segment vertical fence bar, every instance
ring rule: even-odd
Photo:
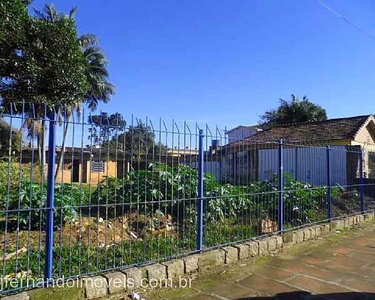
[[[54,109],[50,114],[49,127],[49,134],[48,157],[48,163],[47,186],[47,208],[46,229],[45,256],[45,272],[44,276],[47,284],[52,278],[53,265],[53,261],[54,221],[54,211],[55,207],[54,198],[55,181],[54,174],[55,159],[56,137],[56,117]]]
[[[283,232],[284,222],[284,211],[283,190],[284,182],[283,169],[283,141],[279,139],[278,152],[278,190],[279,194],[278,201],[278,228],[279,232]]]
[[[203,141],[203,137],[204,139],[203,131],[201,128],[199,131],[199,145],[198,168],[198,189],[197,218],[197,249],[198,251],[202,251],[203,247],[203,178],[204,168]]]
[[[365,211],[364,194],[364,185],[363,168],[363,150],[361,149],[359,157],[359,168],[360,182],[359,180],[360,188],[360,196],[361,208],[361,212],[363,212]]]
[[[331,150],[330,146],[327,146],[326,149],[326,153],[327,171],[327,216],[330,221],[332,218],[332,206],[331,187],[331,160],[330,158]]]

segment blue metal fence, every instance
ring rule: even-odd
[[[49,281],[54,279],[75,277],[160,261],[255,238],[262,235],[275,234],[310,224],[326,221],[342,216],[374,209],[372,170],[372,153],[358,146],[317,144],[305,141],[271,140],[254,141],[244,138],[244,134],[229,138],[225,130],[194,124],[172,122],[169,126],[161,120],[154,124],[150,119],[140,120],[129,116],[130,125],[118,114],[85,115],[84,111],[78,114],[67,108],[50,111],[47,107],[22,103],[3,108],[2,122],[9,130],[9,142],[0,146],[0,243],[2,278],[1,292],[5,293],[34,286],[37,280]]]

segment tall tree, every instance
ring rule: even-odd
[[[297,123],[313,121],[321,121],[327,119],[326,110],[320,106],[313,103],[304,95],[301,101],[296,95],[292,94],[290,102],[281,98],[279,108],[266,111],[264,115],[261,116],[261,124],[268,126],[271,126],[287,124]]]
[[[104,111],[99,115],[93,115],[88,118],[88,123],[93,125],[89,129],[89,139],[93,145],[107,145],[110,141],[114,139],[125,130],[126,122],[123,117],[121,113],[115,113],[110,115]]]
[[[25,114],[25,125],[33,135],[36,134],[38,140],[39,156],[40,161],[44,165],[44,151],[40,151],[44,148],[45,117],[44,119],[45,105],[51,107],[57,107],[65,105],[72,105],[87,94],[87,79],[85,74],[86,64],[80,43],[77,36],[76,26],[74,20],[70,18],[59,18],[53,22],[29,15],[24,1],[18,0],[6,0],[1,2],[0,10],[0,21],[6,31],[21,38],[13,42],[0,52],[0,75],[1,79],[0,96],[3,106],[8,109],[13,102],[15,112]],[[17,22],[9,22],[9,16],[16,16]],[[16,11],[22,12],[22,20],[17,16]],[[1,36],[0,44],[6,39],[7,33],[5,37]],[[21,102],[32,103],[25,105]]]
[[[157,141],[154,130],[149,126],[147,126],[144,122],[140,121],[137,125],[129,126],[129,129],[111,141],[112,145],[125,152],[132,155],[137,156],[146,155],[152,156],[165,155],[167,151],[167,147],[160,141]]]
[[[99,46],[99,42],[95,35],[91,34],[87,34],[78,38],[79,45],[84,57],[85,65],[84,70],[84,74],[87,81],[87,89],[85,94],[75,102],[65,106],[59,112],[59,119],[61,124],[63,120],[65,120],[64,124],[62,146],[61,152],[55,173],[56,178],[63,163],[64,158],[63,153],[65,152],[66,142],[69,130],[70,121],[73,113],[80,115],[82,104],[86,103],[91,110],[95,110],[100,102],[108,103],[115,92],[114,86],[108,80],[109,76],[108,69],[107,71],[108,62],[103,51]],[[44,7],[43,11],[35,10],[35,12],[39,19],[51,24],[64,20],[73,20],[77,11],[77,8],[73,8],[68,15],[57,12],[53,5],[49,4]]]
[[[160,154],[165,155],[167,151],[167,147],[160,142],[157,141],[154,130],[143,122],[141,120],[137,122],[137,125],[131,125],[126,129],[126,122],[120,113],[115,113],[110,115],[104,111],[100,115],[94,115],[89,117],[88,122],[92,125],[89,131],[89,139],[92,144],[88,146],[99,146],[105,148],[116,149],[135,156],[148,155],[154,155],[156,156]]]
[[[5,1],[6,6],[1,2],[0,23],[4,22],[9,24],[0,29],[20,37],[0,52],[0,73],[2,85],[0,91],[0,96],[3,100],[17,102],[23,101],[51,105],[68,105],[82,98],[87,92],[87,79],[85,75],[85,59],[77,35],[76,26],[74,20],[69,18],[61,18],[52,23],[45,20],[28,15],[19,22],[7,22],[8,17],[14,16],[15,5],[18,9],[22,5],[27,14],[27,7],[19,0]],[[0,41],[6,44],[5,40],[9,34],[2,34]],[[22,69],[17,68],[20,63],[24,65]]]
[[[62,150],[56,170],[55,174],[55,178],[57,177],[59,170],[62,166],[64,158],[62,154],[65,150],[66,142],[71,118],[73,113],[75,112],[80,115],[82,104],[87,104],[91,111],[96,111],[99,102],[108,103],[113,95],[115,94],[115,87],[109,82],[108,62],[103,51],[99,46],[99,42],[96,36],[92,34],[85,34],[78,39],[85,57],[85,73],[87,80],[87,92],[81,100],[75,104],[67,107],[66,106],[62,117],[66,120],[63,132]],[[73,17],[75,14],[70,13],[69,17]]]

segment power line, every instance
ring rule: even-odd
[[[360,32],[365,35],[371,39],[375,41],[375,37],[367,33],[359,27],[340,14],[332,8],[322,1],[320,0],[316,0],[316,1],[328,10],[337,16]]]

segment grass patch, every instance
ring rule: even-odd
[[[32,300],[44,300],[48,299],[59,300],[79,300],[84,299],[84,292],[83,288],[73,287],[65,287],[59,288],[53,287],[55,288],[50,288],[36,289],[28,292],[28,294]]]

